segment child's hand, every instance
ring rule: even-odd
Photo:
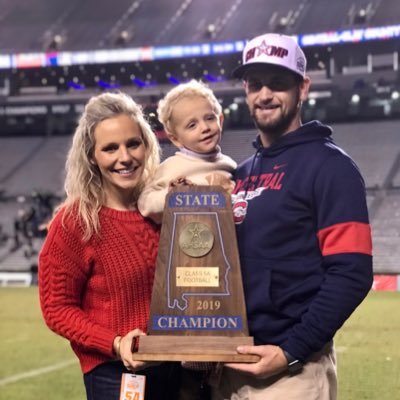
[[[222,186],[223,189],[229,193],[232,193],[233,190],[235,185],[233,181],[226,176],[221,173],[215,172],[217,173],[212,173],[206,176],[206,179],[210,186]]]
[[[181,177],[169,182],[169,188],[177,187],[182,186],[192,186],[194,185],[193,182],[192,182],[184,177]]]

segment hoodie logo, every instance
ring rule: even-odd
[[[245,218],[245,217],[247,213],[248,202],[246,200],[242,199],[234,203],[232,207],[234,219],[234,223],[237,224],[241,224]]]
[[[276,164],[273,166],[273,170],[277,170],[282,168],[286,166],[288,164],[284,163],[286,164]]]
[[[231,196],[232,200],[232,208],[234,216],[234,220],[235,224],[241,224],[244,220],[247,214],[248,206],[249,206],[248,202],[254,198],[259,196],[266,190],[280,191],[283,186],[283,179],[285,175],[285,172],[277,172],[262,174],[258,176],[253,176],[242,179],[237,179],[235,189]],[[287,164],[276,164],[273,168],[273,170],[283,168]]]
[[[248,200],[250,200],[261,195],[261,193],[267,188],[259,187],[255,191],[247,192],[241,192],[237,194],[232,194],[232,207],[234,218],[235,224],[241,224],[244,220],[246,216],[248,207]]]
[[[277,190],[281,190],[285,173],[284,171],[274,172],[269,173],[265,173],[258,176],[251,176],[244,179],[237,179],[235,187],[233,193],[237,194],[240,192],[252,192],[258,189]],[[275,164],[274,170],[282,168],[287,164]],[[245,198],[248,199],[248,194]]]

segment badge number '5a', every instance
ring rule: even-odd
[[[138,392],[126,391],[125,393],[124,400],[141,400],[140,393]]]

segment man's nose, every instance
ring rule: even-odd
[[[270,88],[265,84],[263,84],[259,92],[259,97],[264,99],[268,99],[272,97],[272,92]]]

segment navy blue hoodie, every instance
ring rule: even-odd
[[[304,361],[313,353],[320,350],[330,340],[367,294],[372,284],[372,245],[364,182],[358,168],[347,154],[333,143],[330,128],[315,120],[302,126],[295,131],[281,137],[269,148],[263,148],[259,136],[256,141],[257,153],[238,167],[235,177],[236,186],[232,196],[250,333],[254,338],[256,344],[273,344],[278,345],[295,357]]]

